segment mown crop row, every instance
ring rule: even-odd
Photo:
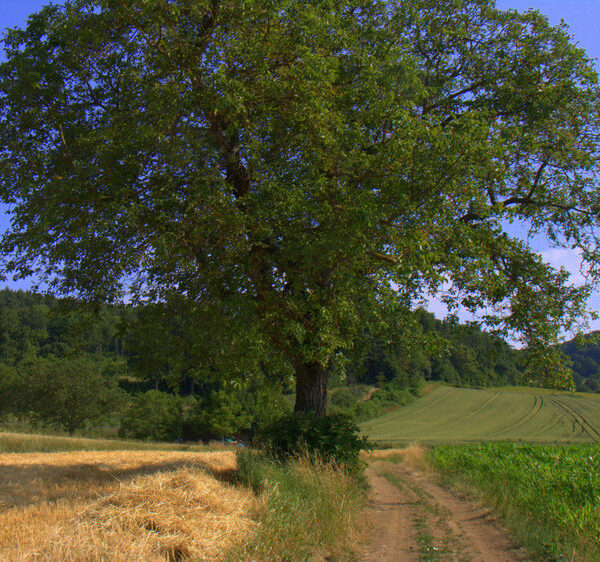
[[[373,441],[381,443],[406,444],[416,441],[426,444],[450,444],[459,442],[519,440],[543,444],[600,442],[600,396],[548,391],[535,388],[487,389],[458,388],[442,386],[407,406],[361,424],[362,432]]]
[[[450,482],[477,495],[486,502],[492,504],[503,515],[505,523],[513,532],[519,541],[538,555],[540,559],[600,560],[600,445],[584,444],[565,446],[549,446],[503,442],[438,447],[430,451],[430,459],[434,467]]]

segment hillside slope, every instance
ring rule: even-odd
[[[362,424],[361,429],[372,441],[429,442],[452,442],[490,440],[523,440],[542,443],[561,442],[600,442],[600,396],[522,388],[481,390],[443,386],[438,388],[410,405]]]

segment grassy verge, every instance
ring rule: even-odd
[[[201,445],[178,444],[106,439],[93,439],[74,437],[76,438],[45,435],[0,432],[0,453],[58,452],[79,451],[130,450],[182,451],[208,451],[208,447]]]
[[[359,531],[367,494],[364,483],[337,467],[301,458],[284,464],[269,461],[256,452],[242,451],[238,456],[240,480],[261,495],[263,507],[258,515],[260,526],[250,543],[232,553],[231,559],[274,560],[304,560],[318,558],[341,560],[353,559],[357,556]]]
[[[494,507],[503,517],[505,523],[519,541],[543,560],[600,560],[600,445],[547,446],[504,442],[437,447],[428,454],[434,468],[450,483],[477,496]]]

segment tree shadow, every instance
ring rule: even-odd
[[[118,484],[128,482],[140,476],[148,476],[163,472],[172,472],[185,467],[200,468],[221,482],[234,483],[235,470],[218,468],[200,460],[181,460],[142,464],[133,468],[116,468],[104,463],[75,463],[70,465],[30,464],[0,465],[0,512],[16,507],[24,507],[45,502],[56,502],[62,500],[73,500],[97,497],[104,491],[112,491]]]

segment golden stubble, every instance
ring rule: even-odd
[[[227,550],[250,540],[256,529],[256,513],[261,507],[258,500],[247,490],[234,487],[228,481],[236,466],[234,452],[187,453],[183,452],[94,452],[0,455],[0,561],[40,560],[176,560],[180,559],[215,560],[222,558]]]
[[[363,459],[368,462],[385,461],[400,462],[412,469],[425,472],[429,470],[429,465],[427,459],[427,449],[418,443],[413,443],[403,448],[391,449],[373,450],[363,454]]]

